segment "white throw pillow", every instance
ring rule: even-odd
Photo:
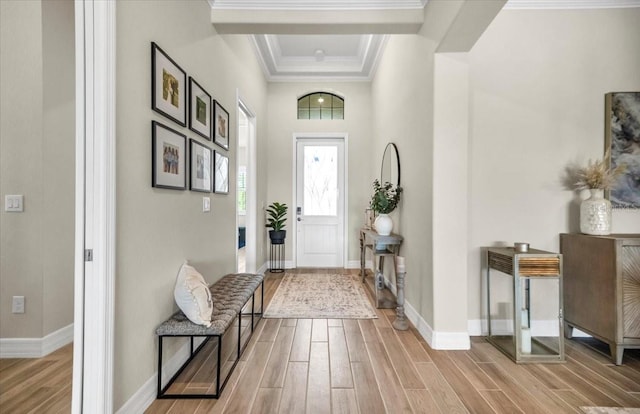
[[[184,262],[180,269],[178,274],[174,291],[174,295],[176,303],[188,319],[197,324],[209,327],[211,324],[211,317],[213,309],[213,302],[210,290],[202,275],[196,269]]]

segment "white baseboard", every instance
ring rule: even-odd
[[[156,400],[157,394],[157,377],[158,373],[156,372],[131,396],[127,402],[116,411],[116,414],[135,414],[142,413]],[[175,373],[188,358],[190,349],[188,340],[165,364],[162,369],[163,373],[162,384],[166,386],[166,383]],[[197,337],[194,343],[194,348],[198,346],[201,342]]]
[[[558,334],[563,334],[563,332],[559,332],[558,321],[556,320],[531,320],[531,332],[533,336],[558,336]],[[468,327],[469,335],[474,336],[486,336],[488,333],[487,320],[485,319],[468,320]],[[499,334],[501,333],[508,334],[512,333],[513,320],[493,320],[493,329],[494,333]],[[589,337],[591,336],[575,328],[574,329],[573,336],[578,337]]]
[[[41,358],[72,342],[74,331],[73,324],[70,324],[42,338],[0,338],[0,358]]]
[[[258,269],[257,273],[264,273],[268,271],[269,269],[269,261],[267,261]],[[292,261],[284,261],[284,268],[287,269],[291,269],[295,268],[294,262]]]
[[[360,267],[360,261],[358,260],[348,260],[347,263],[346,268],[349,269],[359,269]]]
[[[443,350],[466,350],[470,349],[470,337],[468,332],[448,332],[434,331],[429,324],[425,321],[408,301],[405,301],[405,313],[407,317],[414,325],[421,335],[427,342],[432,349]]]

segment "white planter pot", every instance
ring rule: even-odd
[[[601,189],[590,189],[591,195],[588,199],[584,200],[581,204],[580,213],[580,229],[582,233],[592,235],[609,235],[611,232],[612,209],[610,201],[604,198],[604,191]]]
[[[390,235],[393,228],[393,222],[391,218],[390,218],[388,214],[379,214],[376,219],[374,224],[377,234],[385,236]]]

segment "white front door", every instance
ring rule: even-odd
[[[343,267],[344,251],[344,179],[345,173],[344,138],[298,138],[296,142],[296,203],[294,211],[296,221],[296,267]]]

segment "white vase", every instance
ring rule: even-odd
[[[393,228],[393,222],[391,218],[390,218],[388,214],[379,214],[376,218],[374,223],[376,231],[379,235],[385,236],[390,235]]]
[[[609,235],[611,232],[611,225],[612,209],[610,201],[604,198],[604,190],[600,189],[590,189],[591,195],[588,199],[584,200],[581,204],[580,213],[580,229],[582,233],[592,235]]]

